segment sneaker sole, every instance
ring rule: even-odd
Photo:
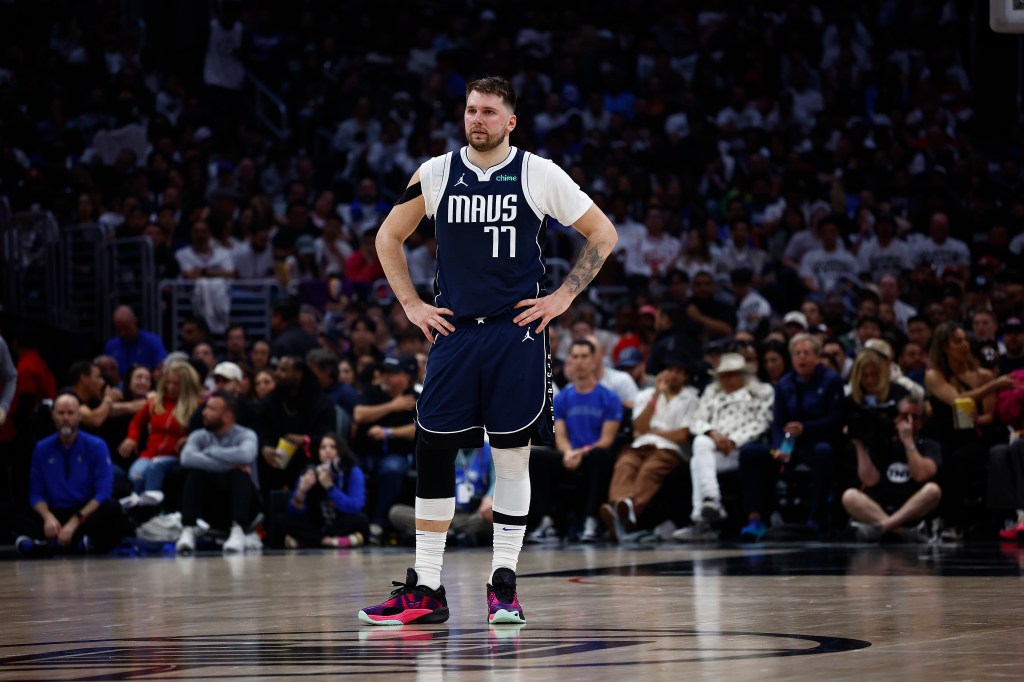
[[[718,523],[726,519],[727,515],[717,509],[710,507],[702,507],[701,512],[701,517],[708,522],[712,524]]]
[[[372,616],[361,610],[358,614],[359,620],[366,624],[380,626],[413,624],[411,623],[434,624],[443,623],[449,619],[449,610],[445,608],[436,610],[418,609],[410,609],[398,614],[387,616]]]
[[[525,624],[526,620],[521,615],[519,611],[511,611],[503,609],[500,609],[493,614],[489,614],[488,620],[489,624]]]

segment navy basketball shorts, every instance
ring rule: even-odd
[[[423,438],[434,447],[474,448],[482,446],[485,431],[492,447],[508,448],[525,446],[530,443],[547,444],[553,440],[553,414],[550,384],[550,362],[547,330],[537,335],[535,327],[520,327],[512,322],[512,316],[453,321],[457,330],[447,336],[438,334],[429,352],[423,389],[417,404],[417,423]]]

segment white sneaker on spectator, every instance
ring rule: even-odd
[[[597,541],[599,534],[600,525],[598,519],[594,517],[586,517],[584,524],[584,528],[579,538],[581,542],[590,543]]]
[[[544,516],[538,526],[526,536],[526,542],[534,544],[557,542],[559,538],[552,519],[548,516]]]
[[[194,553],[195,549],[195,529],[192,527],[184,527],[175,545],[175,550],[177,554],[188,555]]]
[[[244,553],[246,546],[246,542],[245,533],[241,526],[233,523],[229,537],[223,544],[223,552],[227,554],[238,553]]]
[[[147,490],[139,497],[138,506],[159,506],[164,500],[164,492],[157,490]]]
[[[120,499],[119,502],[123,509],[127,510],[135,507],[139,505],[141,498],[137,493],[133,492],[129,495]]]

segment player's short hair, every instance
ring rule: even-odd
[[[512,113],[516,110],[517,96],[511,82],[504,78],[499,76],[486,76],[479,79],[469,82],[466,87],[466,95],[467,99],[471,92],[476,91],[485,94],[498,95],[502,100]]]

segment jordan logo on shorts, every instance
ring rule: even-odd
[[[454,187],[460,186],[460,185],[468,187],[468,182],[467,184],[464,180],[464,174],[463,172],[460,176],[459,180],[454,184]]]
[[[522,342],[529,341],[533,341],[536,339],[530,335],[530,331],[528,327],[525,332],[524,338],[520,341]]]

